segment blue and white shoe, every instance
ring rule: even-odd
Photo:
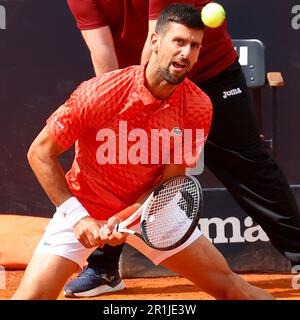
[[[119,291],[125,288],[124,283],[121,278],[118,271],[111,273],[107,273],[102,269],[91,268],[87,267],[73,280],[68,283],[64,288],[64,295],[67,297],[91,297],[100,295],[104,293]]]

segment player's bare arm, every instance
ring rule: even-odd
[[[37,178],[46,193],[55,206],[59,206],[68,199],[73,196],[68,187],[64,172],[58,160],[58,156],[63,152],[59,146],[53,142],[49,135],[46,126],[34,140],[30,147],[27,155],[29,163]]]
[[[59,162],[58,157],[65,151],[55,143],[54,143],[48,133],[47,127],[45,127],[35,139],[30,147],[27,155],[29,163],[33,171],[44,190],[50,199],[56,207],[59,207],[74,196],[70,191],[66,180],[64,172]],[[86,216],[79,220],[73,227],[77,238],[83,246],[90,248],[94,246],[102,246],[98,232],[99,226],[96,220],[90,217],[87,212]]]

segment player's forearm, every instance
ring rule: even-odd
[[[31,148],[28,153],[28,160],[36,176],[44,190],[50,199],[58,209],[57,209],[68,221],[73,228],[78,239],[84,246],[89,247],[96,245],[99,245],[97,238],[97,233],[95,230],[99,228],[88,212],[81,203],[70,191],[62,169],[56,157],[51,157]],[[92,232],[93,234],[91,242],[87,242],[81,238],[82,234],[81,230],[86,230],[82,232]]]
[[[63,170],[57,158],[47,156],[33,147],[31,147],[28,153],[28,160],[31,167],[35,175],[46,193],[55,206],[59,206],[68,199],[73,196],[69,189]]]
[[[66,151],[52,139],[49,132],[49,129],[46,125],[42,130],[31,145],[27,155],[30,165],[41,185],[50,199],[58,209],[61,214],[66,218],[72,227],[75,227],[83,218],[91,216],[90,215],[80,202],[70,191],[62,168],[58,160],[59,155]]]

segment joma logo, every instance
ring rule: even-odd
[[[241,222],[238,218],[234,217],[229,217],[224,220],[218,217],[214,217],[209,219],[205,218],[200,219],[200,225],[202,233],[215,244],[220,243],[238,243],[251,242],[251,243],[259,241],[268,242],[269,238],[263,230],[259,225],[255,225],[251,217],[246,217],[243,222],[243,223],[246,228],[242,234]]]
[[[227,97],[240,94],[242,93],[242,90],[239,88],[235,88],[237,89],[233,89],[229,91],[224,91],[223,94],[223,99],[227,99]]]

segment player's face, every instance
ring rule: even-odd
[[[160,72],[164,80],[171,84],[177,84],[181,83],[197,61],[200,50],[203,37],[203,31],[198,29],[192,29],[178,23],[169,23],[166,31],[160,35],[156,35],[157,39],[156,46],[156,51]]]

